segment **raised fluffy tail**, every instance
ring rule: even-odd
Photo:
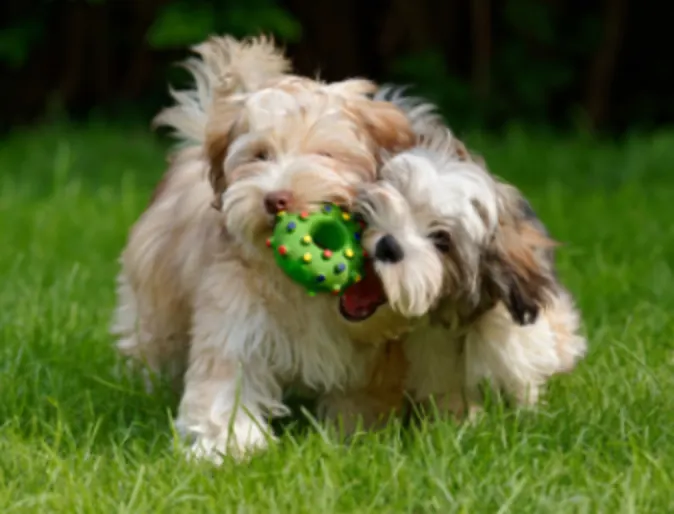
[[[192,89],[178,91],[170,88],[170,93],[175,102],[173,106],[164,109],[153,119],[153,127],[165,126],[171,127],[178,138],[186,142],[199,143],[204,141],[206,124],[211,103],[216,95],[222,96],[253,91],[260,88],[268,80],[282,75],[290,71],[291,67],[290,63],[271,39],[263,36],[238,40],[230,36],[211,37],[211,38],[191,49],[199,56],[190,57],[181,64],[193,76],[194,84]]]

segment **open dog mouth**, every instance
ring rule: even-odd
[[[363,321],[372,316],[377,310],[382,305],[387,301],[383,286],[376,273],[371,259],[367,259],[365,264],[364,277],[361,281],[353,285],[346,289],[340,298],[339,305],[339,309],[342,316],[349,321],[354,322]]]

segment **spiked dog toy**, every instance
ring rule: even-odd
[[[361,244],[363,223],[353,219],[352,215],[333,204],[325,204],[319,212],[302,212],[298,214],[282,212],[277,215],[277,221],[272,237],[267,240],[267,246],[273,250],[277,264],[291,279],[304,286],[308,293],[312,296],[318,292],[329,292],[338,296],[351,285],[361,280],[365,253]]]

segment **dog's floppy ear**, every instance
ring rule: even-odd
[[[556,244],[545,232],[542,224],[524,208],[529,205],[514,188],[499,183],[501,205],[498,228],[484,260],[485,285],[490,295],[503,302],[516,322],[522,325],[532,323],[536,320],[540,310],[545,307],[552,296],[555,285],[554,268],[550,256],[550,251]]]
[[[220,210],[222,206],[222,195],[226,188],[226,182],[224,170],[224,162],[230,145],[234,138],[234,133],[240,125],[241,104],[237,102],[222,102],[214,105],[213,111],[206,128],[206,138],[205,142],[206,154],[209,164],[208,178],[214,193],[212,205],[216,210]]]
[[[405,113],[392,103],[385,101],[363,99],[352,103],[350,111],[358,122],[370,136],[379,149],[389,152],[398,152],[412,147],[416,143],[416,138],[409,120]]]

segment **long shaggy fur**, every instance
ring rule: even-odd
[[[404,316],[426,321],[408,336],[404,344],[409,367],[405,388],[417,401],[426,402],[433,398],[440,408],[462,415],[479,405],[478,386],[485,378],[521,405],[535,404],[546,381],[557,373],[570,371],[586,352],[586,341],[579,333],[579,318],[571,296],[558,281],[554,268],[554,243],[522,194],[517,189],[496,179],[439,120],[430,106],[395,95],[388,98],[406,110],[420,138],[416,147],[390,156],[383,166],[378,183],[361,185],[356,209],[366,218],[365,249],[375,257],[375,267],[392,308]],[[399,257],[394,261],[376,256],[390,254],[381,250],[381,244],[395,244]]]
[[[240,41],[228,36],[211,38],[207,41],[193,47],[193,51],[198,55],[187,59],[181,64],[191,75],[194,81],[193,89],[182,91],[170,90],[176,105],[165,109],[154,119],[154,125],[172,127],[177,138],[186,142],[200,143],[204,141],[206,124],[208,120],[214,97],[225,97],[238,93],[249,93],[262,88],[265,83],[283,76],[290,71],[291,64],[268,37],[257,37]]]
[[[151,204],[132,229],[123,255],[118,290],[119,305],[113,331],[119,338],[118,347],[123,354],[145,363],[154,371],[169,370],[178,382],[184,375],[184,389],[176,424],[192,443],[190,454],[219,461],[221,453],[242,456],[272,439],[265,416],[283,414],[282,389],[294,383],[326,395],[325,407],[337,405],[328,394],[368,383],[379,347],[376,343],[398,336],[409,325],[404,317],[384,312],[356,326],[343,320],[334,297],[311,297],[279,271],[264,241],[271,233],[275,216],[264,208],[269,196],[283,192],[291,210],[313,210],[327,201],[351,205],[357,185],[375,180],[381,151],[398,152],[414,143],[408,118],[394,104],[365,97],[375,86],[357,79],[328,84],[287,74],[288,63],[268,41],[260,39],[241,42],[226,38],[214,38],[195,48],[200,57],[187,62],[196,82],[193,90],[174,94],[176,105],[162,112],[155,122],[172,127],[186,146],[173,154],[168,172],[155,192]]]

